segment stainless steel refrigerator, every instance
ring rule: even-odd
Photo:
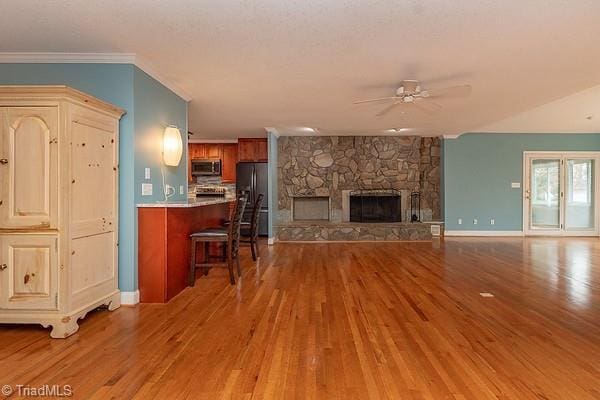
[[[268,236],[268,164],[265,162],[237,162],[236,179],[236,190],[239,194],[242,191],[249,192],[249,201],[246,207],[243,219],[245,221],[250,221],[252,212],[253,205],[258,195],[262,193],[264,196],[259,216],[259,235],[264,236]]]

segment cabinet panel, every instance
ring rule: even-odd
[[[80,295],[94,287],[102,284],[115,285],[115,277],[117,276],[116,265],[116,248],[115,237],[112,232],[106,233],[74,239],[71,244],[70,264],[71,266],[71,295]]]
[[[2,191],[0,206],[0,229],[10,229],[55,228],[57,215],[57,179],[58,107],[13,107],[2,109],[2,122],[1,126],[2,142],[0,172]]]
[[[52,310],[57,308],[57,287],[58,275],[57,252],[57,237],[53,235],[17,234],[0,236],[0,263],[3,269],[0,273],[0,308],[6,309]]]
[[[207,158],[212,159],[222,159],[222,145],[220,144],[214,144],[210,143],[212,144],[206,144],[206,150]]]
[[[252,140],[244,139],[238,139],[238,161],[254,161],[254,143]]]
[[[255,143],[255,160],[258,161],[268,161],[268,150],[267,139],[257,139]]]
[[[236,179],[237,148],[237,144],[223,144],[222,172],[222,181],[225,183],[235,183]]]
[[[203,159],[207,158],[207,150],[205,145],[200,143],[194,143],[189,145],[191,149],[191,158]]]
[[[116,125],[110,120],[104,120],[95,113],[82,109],[77,109],[70,126],[71,144],[71,210],[72,236],[80,236],[115,230],[116,204],[117,158],[115,151],[116,141]]]
[[[262,138],[242,138],[238,140],[238,157],[239,161],[248,162],[267,161],[268,157],[267,144],[267,140]]]

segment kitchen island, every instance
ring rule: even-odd
[[[144,303],[165,303],[182,291],[188,285],[188,280],[190,253],[190,234],[205,228],[219,226],[229,218],[230,206],[235,198],[223,197],[204,198],[190,199],[186,202],[138,204],[138,280],[140,295],[140,301]],[[202,246],[198,246],[198,259],[204,256]]]

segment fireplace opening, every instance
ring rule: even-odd
[[[293,197],[293,208],[292,215],[294,221],[330,221],[330,201],[328,196],[309,196],[307,197]]]
[[[399,191],[395,190],[359,190],[350,192],[350,222],[401,222],[401,196]]]

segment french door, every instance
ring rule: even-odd
[[[597,236],[599,231],[597,203],[598,186],[598,175],[597,171],[600,159],[600,153],[580,152],[524,152],[524,199],[523,203],[524,231],[526,235]]]

